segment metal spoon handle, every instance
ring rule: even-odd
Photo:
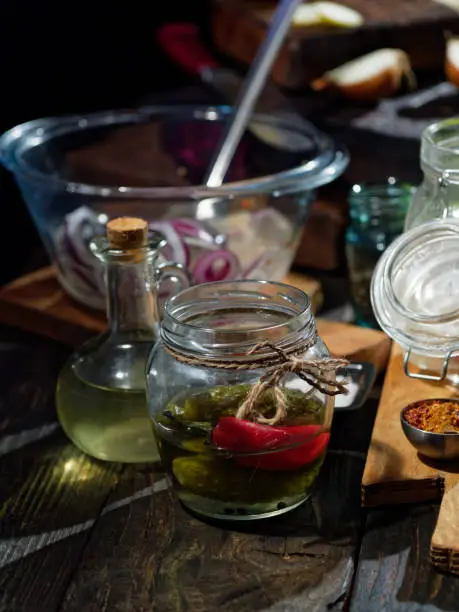
[[[251,115],[255,104],[265,83],[273,62],[277,55],[280,47],[290,26],[295,9],[305,0],[282,0],[279,4],[274,15],[271,26],[266,37],[261,45],[244,81],[235,103],[236,110],[229,121],[211,164],[205,183],[208,187],[218,187],[222,184],[229,166]]]

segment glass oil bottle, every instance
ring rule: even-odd
[[[157,461],[159,457],[147,410],[145,391],[145,367],[148,354],[156,339],[159,322],[157,295],[157,285],[163,277],[174,278],[181,287],[189,284],[187,272],[178,264],[158,262],[159,251],[167,243],[160,233],[149,234],[145,220],[132,218],[118,218],[107,223],[107,237],[94,239],[90,248],[106,268],[106,283],[108,331],[86,343],[73,354],[63,368],[58,379],[56,398],[58,418],[67,436],[84,452],[98,459],[119,462],[140,463]]]

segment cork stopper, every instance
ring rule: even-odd
[[[107,237],[112,248],[125,249],[135,248],[146,244],[148,237],[148,225],[146,221],[140,218],[128,217],[119,217],[108,222],[106,226]]]

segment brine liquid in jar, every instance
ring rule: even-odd
[[[324,405],[298,390],[285,390],[290,414],[280,427],[265,425],[235,418],[236,411],[249,392],[251,385],[218,386],[195,393],[184,393],[173,399],[154,422],[162,460],[182,502],[196,512],[210,517],[237,520],[257,519],[275,516],[292,509],[305,501],[321,467],[329,440],[329,432],[322,429]],[[268,391],[260,402],[259,410],[270,412],[275,398]]]

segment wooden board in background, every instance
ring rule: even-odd
[[[51,267],[47,267],[17,279],[0,290],[0,322],[17,327],[45,336],[72,346],[76,346],[93,335],[106,330],[106,322],[104,313],[89,309],[85,309],[76,302],[66,295],[58,283],[54,271]]]
[[[402,353],[400,347],[394,344],[392,350],[368,454],[362,482],[362,502],[364,506],[372,507],[380,505],[407,503],[417,503],[443,497],[438,522],[432,538],[431,551],[431,561],[439,568],[459,574],[459,462],[439,462],[421,458],[405,436],[400,423],[400,411],[409,403],[422,399],[457,396],[458,391],[443,385],[410,378],[404,374]]]
[[[296,27],[292,29],[275,62],[271,74],[274,81],[283,86],[291,88],[305,88],[311,80],[320,76],[325,72],[353,58],[378,48],[389,47],[400,48],[409,53],[414,69],[431,70],[443,69],[445,48],[445,31],[459,32],[459,13],[433,0],[344,0],[343,4],[358,10],[365,18],[364,24],[358,29]],[[275,2],[250,0],[216,0],[211,19],[211,36],[214,46],[222,53],[246,65],[252,61],[261,42],[265,37],[270,14],[274,10]]]
[[[91,336],[107,329],[104,313],[84,308],[65,294],[59,285],[52,268],[45,268],[20,278],[0,290],[0,322],[19,327],[28,331],[43,335],[72,346],[76,346]],[[381,332],[340,323],[318,320],[318,332],[334,355],[345,356],[358,361],[370,361],[381,371],[385,366],[388,358],[390,342],[387,336]],[[303,290],[309,295],[316,311],[322,301],[322,294],[320,282],[302,275],[291,273],[285,278],[286,282]]]

